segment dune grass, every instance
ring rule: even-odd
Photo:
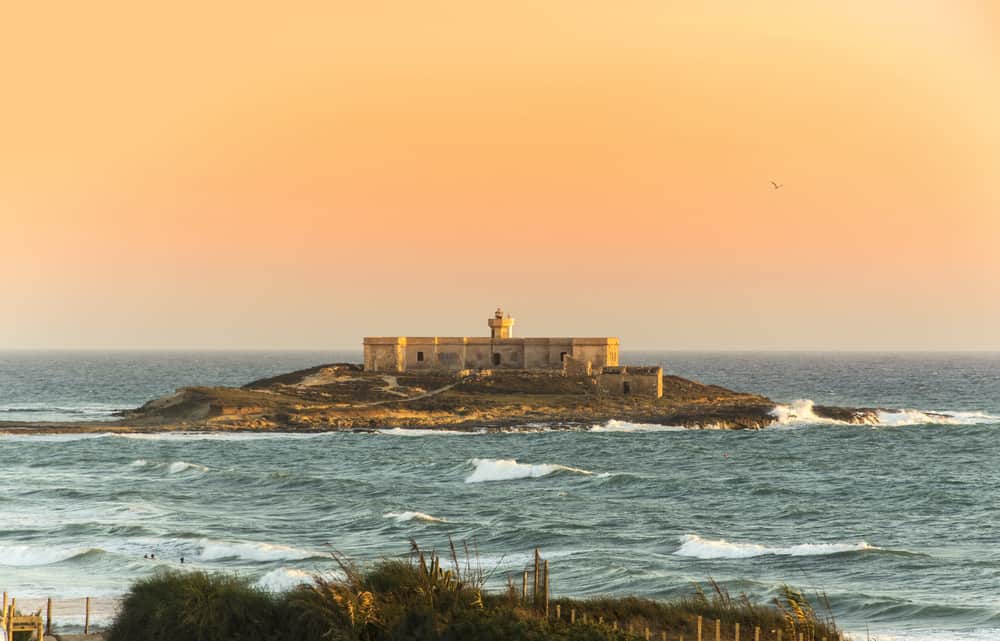
[[[753,604],[745,595],[733,599],[723,587],[711,580],[709,595],[698,587],[690,597],[669,603],[636,597],[551,600],[547,617],[542,602],[523,598],[519,586],[511,585],[504,592],[486,592],[487,575],[468,555],[462,563],[453,545],[447,560],[413,545],[411,558],[382,560],[364,568],[336,555],[341,571],[335,575],[322,576],[282,594],[269,593],[234,575],[168,571],[136,582],[129,591],[109,632],[108,641],[264,641],[456,641],[473,639],[487,641],[623,641],[649,638],[696,641],[697,617],[702,616],[704,640],[715,639],[715,620],[719,619],[723,639],[733,639],[736,622],[742,627],[741,639],[753,639],[754,628],[760,626],[762,639],[802,639],[813,641],[841,638],[832,617],[819,615],[803,594],[788,587],[772,605]]]

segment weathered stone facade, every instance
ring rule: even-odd
[[[663,393],[663,381],[662,366],[610,366],[604,368],[597,376],[599,390],[607,394],[618,396],[639,396],[657,398],[661,398]]]
[[[514,319],[506,316],[498,309],[493,318],[488,319],[491,337],[365,337],[364,342],[364,366],[367,371],[399,372],[424,370],[437,371],[458,371],[466,369],[522,369],[563,370],[566,357],[582,362],[589,362],[596,372],[602,367],[618,365],[619,339],[610,337],[590,338],[513,338],[512,333]]]

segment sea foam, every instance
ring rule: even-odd
[[[312,577],[308,572],[295,568],[280,567],[270,571],[259,578],[256,582],[256,586],[273,593],[286,592],[300,585],[312,582]]]
[[[612,419],[603,424],[591,426],[588,431],[593,432],[600,432],[615,433],[624,432],[628,433],[643,432],[665,432],[688,431],[688,429],[682,426],[654,424],[640,423],[635,423]]]
[[[416,520],[431,522],[445,522],[445,519],[437,517],[418,511],[405,511],[401,512],[390,512],[383,515],[386,518],[392,518],[401,523]]]
[[[323,556],[322,553],[282,545],[256,542],[229,542],[207,540],[202,540],[200,545],[201,549],[198,555],[199,560],[206,561],[213,561],[232,558],[258,562],[266,562],[290,560],[301,560]]]
[[[769,555],[784,556],[820,556],[847,552],[880,549],[863,541],[856,543],[807,543],[783,547],[774,547],[751,543],[735,543],[720,539],[708,539],[692,534],[681,536],[681,546],[672,554],[679,556],[703,559],[743,559]]]
[[[891,426],[903,426],[932,424],[949,425],[973,425],[1000,422],[1000,417],[981,412],[916,410],[912,409],[888,410],[876,410],[874,420],[866,418],[859,423],[851,423],[816,415],[814,409],[814,401],[807,399],[798,399],[789,404],[779,404],[771,412],[779,424],[786,425],[809,424],[861,424]]]
[[[503,481],[542,477],[558,472],[564,472],[590,476],[608,476],[606,475],[598,475],[594,472],[582,469],[556,464],[522,464],[513,459],[483,459],[475,458],[470,461],[475,468],[473,472],[465,479],[465,483],[475,483],[493,481]]]
[[[160,462],[151,462],[145,459],[136,459],[129,464],[130,467],[139,468],[166,469],[169,474],[176,474],[188,471],[207,472],[211,470],[206,466],[185,461],[176,461],[168,463]]]
[[[455,430],[433,429],[392,428],[378,430],[379,433],[387,435],[415,437],[426,436],[443,436],[466,435],[472,435],[484,433],[480,431],[463,431]]]
[[[87,553],[91,549],[82,547],[56,546],[37,546],[21,544],[0,546],[0,566],[14,566],[18,567],[33,566],[43,566],[62,562]]]

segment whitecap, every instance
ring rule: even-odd
[[[135,440],[170,441],[237,441],[310,439],[322,437],[338,433],[333,431],[308,433],[284,432],[207,432],[179,431],[175,432],[123,433],[106,434],[119,438]]]
[[[590,476],[607,476],[607,474],[599,475],[592,471],[556,464],[522,464],[513,459],[483,459],[475,458],[470,461],[476,469],[465,479],[465,483],[475,483],[493,481],[502,481],[542,477],[557,472],[566,472]]]
[[[437,429],[390,428],[392,429],[381,429],[377,431],[381,434],[400,436],[418,437],[421,436],[440,436],[463,435],[471,435],[484,433],[480,431],[465,431]]]
[[[437,517],[418,511],[405,511],[401,512],[391,512],[384,514],[384,518],[394,518],[396,521],[401,523],[413,520],[420,520],[430,522],[445,522],[445,519]]]
[[[877,414],[878,424],[889,426],[903,426],[929,424],[960,425],[974,425],[1000,422],[1000,417],[980,412],[924,411],[910,409],[894,410],[879,410]]]
[[[303,584],[308,584],[312,582],[312,575],[300,569],[294,568],[281,567],[272,570],[263,575],[256,581],[256,585],[265,590],[275,593],[285,592]]]
[[[789,404],[780,404],[771,409],[771,415],[775,417],[778,423],[784,425],[813,424],[834,424],[845,425],[860,424],[890,426],[894,427],[930,424],[957,425],[973,425],[1000,422],[1000,417],[981,412],[955,411],[936,411],[911,409],[889,410],[877,410],[873,415],[866,412],[859,413],[857,421],[848,422],[816,415],[814,409],[814,401],[807,399],[798,399]]]
[[[258,542],[231,542],[217,541],[205,539],[200,542],[200,551],[197,558],[203,561],[216,561],[225,559],[234,558],[258,562],[265,562],[289,560],[302,560],[325,555],[321,553],[283,545]]]
[[[769,555],[784,556],[817,556],[856,551],[881,549],[862,541],[855,543],[807,543],[781,547],[775,547],[752,543],[735,543],[722,539],[708,539],[692,534],[687,534],[681,537],[681,546],[672,554],[679,556],[703,559],[743,559]]]
[[[0,546],[0,566],[14,566],[18,567],[33,566],[43,566],[58,563],[85,553],[91,548],[47,545],[37,546],[21,544]]]
[[[821,417],[815,414],[814,409],[814,401],[807,399],[798,399],[789,404],[778,404],[770,412],[777,420],[779,424],[787,425],[794,424],[816,424],[820,423],[829,424],[847,424],[847,423],[833,419]]]
[[[590,427],[588,431],[593,432],[622,433],[647,432],[667,432],[688,431],[688,429],[682,426],[640,423],[636,423],[612,419],[601,425],[594,425]]]
[[[200,472],[205,472],[210,471],[208,467],[201,465],[184,461],[177,461],[169,464],[168,471],[171,474],[175,474],[189,470],[194,470]]]

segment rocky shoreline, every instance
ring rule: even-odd
[[[761,395],[743,393],[674,376],[664,376],[662,399],[617,397],[602,394],[593,377],[570,377],[546,372],[428,373],[391,375],[365,372],[359,365],[342,363],[319,366],[252,382],[242,387],[187,387],[123,413],[115,420],[95,422],[0,422],[0,431],[11,433],[150,432],[179,431],[361,431],[390,428],[473,430],[575,429],[614,420],[700,429],[756,430],[778,422],[777,403]],[[816,406],[812,410],[817,418],[860,424],[877,422],[877,409]]]

